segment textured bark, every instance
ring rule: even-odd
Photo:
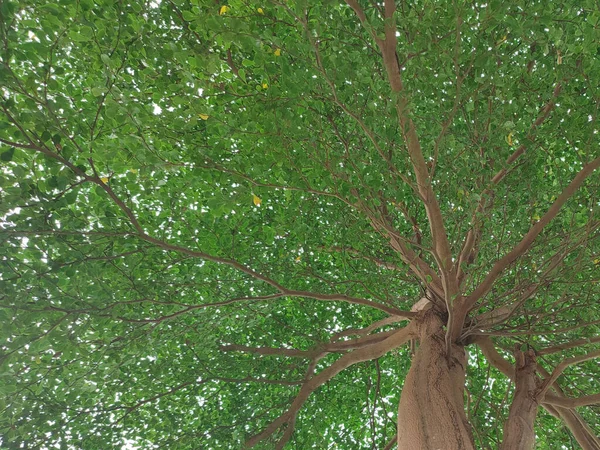
[[[586,422],[582,418],[577,411],[569,407],[560,406],[543,401],[541,404],[548,412],[556,418],[563,421],[570,430],[582,449],[587,450],[600,450],[600,440]],[[514,371],[513,366],[500,355],[489,337],[479,336],[474,341],[479,347],[488,361],[510,379],[514,380]],[[553,388],[557,393],[551,397],[563,398],[567,399],[557,383],[553,383]],[[539,365],[537,370],[540,370],[544,376],[551,376],[547,373],[544,373],[543,369]]]
[[[431,310],[424,312],[422,318],[417,319],[420,343],[405,381],[400,400],[398,418],[398,449],[439,450],[465,450],[474,449],[473,439],[470,425],[465,415],[463,394],[464,388],[466,360],[464,347],[456,345],[451,345],[451,355],[446,356],[445,337],[441,319]]]
[[[539,404],[536,398],[537,394],[537,377],[535,373],[536,365],[535,355],[532,350],[525,352],[516,349],[515,354],[516,361],[515,370],[515,388],[514,397],[509,411],[509,415],[504,427],[504,440],[499,450],[525,450],[534,449],[535,437],[534,425]]]

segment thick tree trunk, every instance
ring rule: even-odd
[[[398,449],[441,450],[464,450],[475,449],[470,425],[465,415],[463,394],[465,379],[466,358],[463,346],[453,345],[449,357],[446,356],[445,337],[441,319],[430,309],[418,321],[420,343],[414,357],[401,394],[398,417]]]
[[[536,398],[537,386],[537,377],[535,373],[536,363],[535,356],[533,351],[523,352],[517,349],[515,352],[516,363],[515,368],[515,391],[513,401],[510,408],[509,415],[504,427],[504,438],[500,450],[529,450],[534,448],[535,438],[534,425],[539,405]]]

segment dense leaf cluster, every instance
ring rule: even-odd
[[[390,314],[409,310],[435,280],[415,273],[393,242],[400,239],[428,266],[438,269],[432,234],[399,118],[407,113],[413,120],[456,264],[470,229],[480,229],[476,253],[463,262],[461,292],[468,295],[550,210],[579,171],[599,156],[598,109],[600,102],[600,11],[595,1],[398,2],[394,17],[403,92],[392,92],[376,40],[382,38],[387,25],[380,2],[362,2],[363,24],[350,6],[336,2],[276,1],[130,0],[60,0],[52,2],[6,0],[0,3],[0,356],[0,445],[6,448],[207,448],[237,448],[285,411],[306,379],[338,360],[340,351],[317,358],[264,354],[226,346],[314,350],[343,339],[344,330],[365,328]],[[469,316],[464,331],[490,333],[501,350],[525,343],[538,350],[598,334],[600,281],[600,179],[596,172],[585,179],[524,253],[508,266]],[[402,382],[410,364],[410,348],[400,347],[379,359],[354,365],[317,390],[299,411],[289,448],[383,448],[396,433],[395,417]],[[497,448],[509,403],[510,381],[492,367],[476,347],[468,347],[467,409],[479,448]],[[571,398],[600,392],[597,363],[591,361],[569,368],[559,381]],[[571,436],[551,416],[539,413],[539,448],[576,448]],[[578,347],[540,357],[548,372],[566,357],[588,351]],[[476,316],[507,306],[517,308],[499,323],[477,321]],[[588,405],[579,411],[598,432],[598,407]]]

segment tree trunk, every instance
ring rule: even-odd
[[[532,350],[525,352],[516,349],[515,354],[516,363],[515,366],[515,389],[513,401],[510,408],[508,420],[506,421],[503,434],[504,438],[500,450],[529,450],[534,448],[535,438],[534,425],[539,404],[536,399],[537,385],[537,377],[535,373],[536,363],[535,356]]]
[[[441,320],[433,310],[428,310],[418,321],[419,340],[420,344],[415,354],[402,391],[399,407],[398,420],[398,449],[443,450],[465,450],[474,449],[471,427],[466,418],[463,395],[465,379],[466,358],[463,346],[453,345],[449,357],[446,356],[445,343],[445,336]]]

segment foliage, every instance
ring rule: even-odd
[[[477,291],[493,268],[533,230],[538,230],[529,246],[506,264],[487,292],[482,292],[465,323],[463,338],[487,332],[507,359],[516,342],[539,350],[599,334],[600,220],[597,116],[600,103],[600,11],[595,1],[399,2],[393,20],[403,90],[392,90],[378,43],[391,25],[380,3],[289,0],[279,2],[179,0],[115,2],[109,0],[1,1],[0,112],[1,365],[0,438],[5,448],[122,448],[238,448],[286,410],[304,381],[339,360],[342,350],[315,357],[327,342],[344,342],[343,330],[363,329],[390,315],[404,317],[418,299],[440,286],[445,266],[435,247],[440,229],[431,222],[432,201],[443,217],[454,274],[464,275],[452,301]],[[380,358],[352,365],[318,389],[299,410],[289,448],[383,448],[396,432],[395,417],[402,381],[410,365],[410,350],[404,345]],[[511,382],[493,367],[475,346],[468,346],[467,408],[478,448],[497,448],[510,400]],[[600,392],[597,363],[590,361],[568,368],[559,381],[569,398]],[[571,435],[554,417],[541,412],[537,420],[539,443],[545,448],[576,448]],[[415,124],[433,197],[423,197],[418,180],[419,163],[408,149],[406,116]],[[593,350],[593,342],[540,356],[540,364],[550,372],[565,358]],[[599,433],[598,406],[584,406],[577,411]],[[258,348],[295,349],[314,353],[293,357],[279,353],[255,354]],[[514,306],[511,315],[493,323],[476,316]],[[284,426],[259,445],[271,449],[287,430]],[[468,232],[476,236],[473,252],[464,252]],[[406,324],[398,322],[371,331],[385,332]],[[589,169],[572,193],[567,186]],[[433,270],[415,270],[416,258]],[[365,15],[362,23],[352,5]]]

